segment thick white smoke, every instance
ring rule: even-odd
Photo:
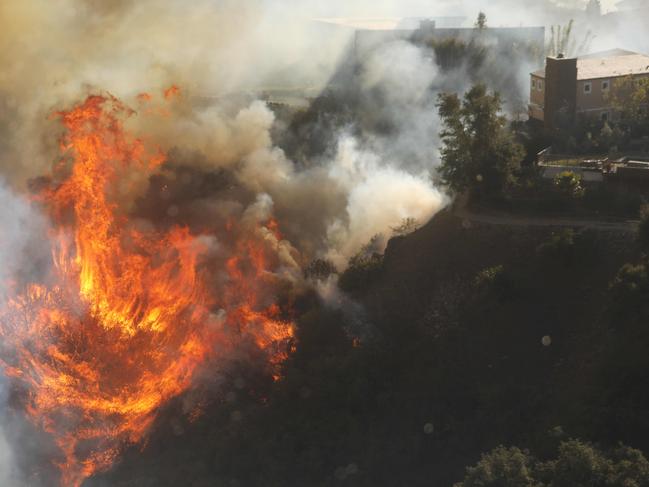
[[[45,234],[47,230],[45,220],[30,204],[24,197],[20,196],[7,186],[0,177],[0,305],[4,305],[9,285],[13,285],[18,276],[24,277],[35,276],[44,272],[42,261],[48,256],[49,250],[44,246]]]
[[[21,473],[18,469],[14,453],[3,426],[4,420],[4,413],[6,406],[7,395],[6,392],[6,383],[0,374],[0,417],[3,421],[0,424],[0,485],[7,487],[21,487],[25,484],[21,480]]]
[[[344,268],[347,260],[376,235],[382,236],[382,247],[385,243],[385,232],[407,218],[412,218],[420,222],[426,222],[445,204],[446,198],[440,191],[433,187],[429,174],[414,175],[380,158],[374,153],[360,151],[354,138],[343,138],[340,142],[337,156],[330,168],[330,176],[347,190],[347,202],[345,214],[331,223],[328,229],[329,251],[327,256],[339,267]]]
[[[47,224],[17,192],[24,191],[28,179],[47,173],[58,157],[60,128],[51,114],[81,101],[88,93],[109,92],[125,100],[138,114],[128,121],[129,128],[165,149],[179,152],[184,163],[205,170],[227,170],[251,196],[246,202],[203,197],[195,206],[209,216],[237,216],[252,226],[275,214],[287,241],[278,243],[277,251],[286,280],[299,278],[299,265],[314,257],[329,257],[341,271],[353,255],[378,234],[383,245],[392,228],[409,217],[423,224],[447,203],[447,198],[432,182],[438,158],[438,122],[431,85],[448,85],[429,52],[406,42],[395,42],[375,51],[365,62],[360,74],[362,122],[368,125],[388,120],[392,127],[386,134],[367,133],[355,126],[340,128],[325,154],[303,166],[274,144],[273,131],[278,128],[274,112],[254,95],[267,89],[288,90],[299,88],[314,96],[322,91],[348,52],[353,32],[344,29],[318,30],[309,19],[326,16],[465,16],[465,26],[471,25],[479,10],[485,10],[490,25],[539,25],[569,21],[550,2],[510,0],[498,1],[363,0],[322,2],[317,0],[139,0],[12,0],[0,2],[0,173],[11,185],[0,184],[0,306],[8,284],[18,275],[23,278],[47,272],[48,250],[40,247]],[[147,106],[136,99],[140,92],[158,93],[173,83],[181,87],[183,95],[168,104],[166,113],[147,113]],[[0,427],[0,486],[18,486],[15,459],[4,432]],[[326,295],[342,299],[331,282]],[[459,78],[453,81],[453,89],[465,89]],[[523,80],[532,67],[522,66]],[[0,408],[4,404],[0,382]]]
[[[4,305],[11,287],[16,284],[16,279],[45,274],[47,266],[43,265],[44,259],[48,254],[48,250],[42,246],[47,229],[44,218],[36,212],[26,200],[7,187],[4,181],[0,180],[0,307]],[[8,423],[7,413],[8,384],[4,379],[0,368],[0,485],[8,487],[24,487],[26,483],[16,461],[12,435],[7,429]],[[0,336],[0,348],[4,346]]]

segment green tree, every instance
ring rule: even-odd
[[[610,285],[609,297],[610,301],[609,309],[614,317],[617,325],[622,325],[629,326],[637,322],[646,320],[649,315],[649,270],[646,262],[642,262],[636,265],[630,263],[626,264],[620,269]]]
[[[486,14],[483,12],[479,12],[475,25],[475,27],[481,30],[487,27],[487,21]]]
[[[455,484],[455,487],[535,487],[540,486],[532,476],[535,462],[528,452],[515,448],[507,448],[500,446],[486,454],[482,455],[481,459],[476,466],[467,468],[466,476],[463,482]]]
[[[546,463],[539,468],[539,477],[546,481],[546,485],[553,487],[621,487],[629,486],[640,487],[649,486],[649,463],[640,451],[625,446],[621,446],[605,454],[599,449],[590,444],[575,440],[570,440],[561,444],[559,448],[559,455],[557,459]]]
[[[649,134],[649,79],[643,78],[636,78],[632,76],[628,76],[614,82],[609,95],[610,105],[619,113],[621,122],[629,127],[634,135],[645,135]]]
[[[649,462],[640,451],[624,446],[605,452],[588,443],[577,440],[569,440],[560,444],[557,458],[544,462],[538,461],[526,451],[515,448],[498,447],[483,456],[476,466],[467,468],[465,479],[461,482],[454,487],[628,487],[649,487]]]
[[[563,171],[555,176],[553,181],[556,189],[561,195],[569,199],[578,199],[584,196],[585,191],[581,183],[582,181],[580,176],[571,171]]]
[[[461,100],[457,94],[441,94],[438,99],[438,109],[443,122],[443,129],[440,134],[443,144],[441,151],[442,163],[439,171],[443,181],[452,191],[461,192],[468,190],[475,193],[492,195],[503,191],[515,181],[515,175],[524,156],[524,149],[520,144],[516,143],[505,118],[501,113],[502,104],[499,93],[489,93],[485,85],[477,83]]]

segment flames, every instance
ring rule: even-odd
[[[270,366],[279,364],[286,356],[293,328],[280,307],[261,298],[259,292],[272,264],[272,249],[280,237],[277,222],[270,220],[250,234],[232,228],[232,222],[221,230],[233,238],[232,255],[225,259],[223,269],[211,268],[209,239],[180,226],[162,230],[133,221],[121,198],[135,191],[139,182],[160,169],[166,157],[126,131],[123,122],[134,113],[112,96],[92,96],[72,110],[57,114],[66,130],[61,145],[63,155],[54,172],[53,182],[36,197],[53,224],[47,237],[52,249],[52,269],[39,283],[14,281],[8,301],[0,311],[0,332],[4,343],[0,351],[0,365],[24,392],[23,407],[33,423],[52,436],[61,453],[57,461],[63,486],[77,486],[94,473],[109,468],[124,445],[142,441],[162,405],[188,390],[201,365],[218,358],[221,349],[236,347],[233,336],[245,339],[267,355]],[[219,272],[227,277],[217,292],[211,276]],[[164,92],[164,98],[174,98],[179,90],[175,86]]]

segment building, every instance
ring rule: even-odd
[[[617,10],[622,12],[627,11],[639,10],[642,9],[647,8],[647,4],[646,0],[620,0],[616,5]]]
[[[546,128],[554,128],[558,126],[568,126],[580,117],[597,117],[605,121],[615,115],[610,103],[611,95],[616,89],[616,82],[628,76],[641,77],[649,77],[649,56],[619,49],[584,56],[577,58],[547,57],[545,69],[531,73],[529,114],[530,118],[544,123]]]
[[[427,18],[411,17],[409,18],[373,18],[369,19],[347,18],[328,18],[314,19],[319,24],[351,31],[353,36],[353,52],[355,60],[362,59],[375,49],[390,42],[401,40],[423,42],[431,40],[457,39],[469,41],[475,37],[478,30],[474,27],[458,27],[465,23],[465,17],[433,17]],[[536,46],[542,51],[545,40],[545,27],[488,27],[480,31],[483,41],[490,45],[500,46],[526,43]]]

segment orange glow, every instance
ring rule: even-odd
[[[168,88],[164,90],[164,95],[165,99],[169,100],[170,99],[180,95],[180,89],[177,85],[173,85]]]
[[[276,240],[280,241],[283,238],[281,232],[279,228],[279,223],[276,219],[272,218],[268,221],[268,222],[266,226],[269,231],[275,236]]]
[[[139,93],[141,94],[137,95],[137,99],[138,101],[143,103],[148,102],[152,100],[152,95],[148,93]]]
[[[214,344],[224,339],[225,334],[211,323],[213,311],[222,307],[226,313],[225,325],[267,352],[276,379],[278,365],[286,356],[293,333],[292,323],[282,319],[279,307],[261,302],[257,287],[264,279],[269,260],[268,251],[252,237],[238,239],[236,254],[227,261],[226,270],[230,280],[222,296],[210,288],[205,258],[207,247],[186,228],[175,227],[167,231],[137,229],[117,202],[126,175],[134,171],[149,176],[164,162],[164,155],[146,150],[142,141],[124,132],[122,119],[134,113],[112,97],[92,96],[72,110],[58,114],[67,132],[60,146],[72,163],[58,186],[43,192],[38,198],[54,224],[49,237],[52,249],[52,275],[43,282],[25,285],[0,311],[0,333],[5,346],[0,361],[5,373],[26,389],[25,411],[33,422],[52,436],[62,455],[55,463],[61,468],[61,486],[80,486],[86,478],[111,466],[123,446],[143,441],[160,407],[189,388],[200,364],[215,359]],[[201,409],[194,410],[192,418],[200,417]]]

